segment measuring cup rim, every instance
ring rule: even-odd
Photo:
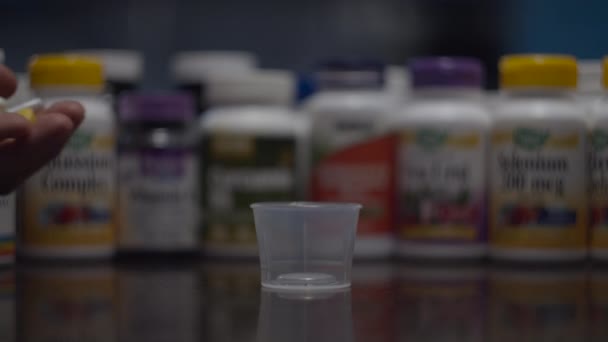
[[[337,202],[308,202],[303,201],[299,202],[260,202],[251,204],[250,207],[253,209],[261,209],[284,210],[312,210],[316,211],[337,210],[358,210],[362,208],[362,205],[357,203]]]

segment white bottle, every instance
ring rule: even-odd
[[[384,89],[384,65],[373,61],[333,61],[326,64],[317,74],[320,91],[306,103],[305,109],[311,120],[311,174],[310,195],[313,201],[342,202],[355,202],[364,205],[360,215],[354,251],[354,258],[385,258],[393,254],[393,185],[394,159],[392,138],[384,134],[385,120],[394,106],[395,98]]]
[[[265,201],[290,201],[301,199],[306,170],[305,142],[308,125],[289,108],[295,92],[293,75],[282,71],[258,71],[246,77],[235,79],[231,82],[215,83],[213,87],[207,89],[213,108],[201,118],[202,147],[201,164],[201,190],[203,225],[203,249],[205,254],[222,257],[257,257],[257,246],[252,214],[249,206],[252,202]]]
[[[412,77],[413,95],[409,102],[391,121],[389,128],[397,133],[397,219],[398,253],[400,257],[434,259],[465,259],[480,258],[485,255],[487,239],[486,204],[486,167],[487,137],[490,126],[490,118],[482,101],[483,70],[480,62],[474,58],[456,57],[427,57],[413,60],[410,65]]]
[[[172,77],[179,89],[185,91],[191,92],[197,103],[197,110],[199,114],[209,109],[210,105],[207,98],[207,84],[216,80],[221,80],[227,77],[229,78],[238,77],[239,75],[248,74],[257,68],[257,60],[255,56],[249,52],[239,51],[184,51],[178,53],[172,57],[171,64]]]
[[[113,256],[115,242],[116,202],[115,149],[116,143],[114,115],[109,102],[102,92],[104,83],[101,63],[96,59],[66,55],[41,55],[33,58],[30,65],[30,84],[37,95],[41,97],[47,106],[62,100],[76,100],[85,107],[85,119],[59,155],[29,179],[24,186],[24,198],[22,240],[22,252],[27,256],[49,258],[101,258]]]
[[[604,261],[608,261],[608,98],[604,92],[604,96],[599,99],[593,109],[591,118],[590,165],[590,204],[591,250],[591,254],[594,259]],[[603,60],[603,85],[604,89],[608,89],[608,57]]]
[[[494,116],[494,126],[491,137],[490,178],[490,253],[493,258],[511,261],[549,262],[583,260],[587,253],[588,219],[587,128],[584,108],[576,101],[577,71],[576,61],[573,57],[558,55],[514,55],[503,57],[500,63],[502,98]]]

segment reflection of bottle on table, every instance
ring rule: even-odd
[[[258,264],[254,262],[245,262],[239,263],[232,262],[228,263],[205,263],[201,270],[201,283],[203,288],[201,302],[204,309],[201,331],[201,341],[229,342],[234,341],[254,341],[257,323],[256,319],[259,308],[260,276]]]
[[[15,298],[15,274],[14,269],[10,268],[0,270],[0,341],[7,342],[16,342]]]
[[[299,342],[350,342],[354,341],[351,305],[351,296],[350,289],[332,292],[274,292],[263,289],[262,294],[262,302],[260,308],[258,331],[258,341],[273,342],[282,342],[286,341]]]
[[[533,341],[582,341],[586,335],[587,327],[586,281],[584,272],[576,270],[562,269],[543,271],[536,269],[514,271],[508,270],[494,270],[490,277],[489,297],[490,305],[489,339],[493,341],[518,341],[522,342]]]
[[[21,279],[20,310],[20,334],[24,341],[98,341],[111,342],[116,340],[116,297],[113,271],[108,265],[92,266],[69,266],[42,266],[25,270]]]
[[[395,302],[396,296],[393,266],[389,263],[383,264],[372,263],[370,264],[355,264],[352,271],[352,295],[353,317],[354,327],[357,341],[391,342],[395,340],[395,320],[396,306]]]
[[[401,340],[424,341],[461,341],[465,342],[484,341],[483,333],[485,321],[484,295],[485,275],[484,269],[480,266],[452,265],[446,267],[426,265],[405,265],[399,271],[398,300],[399,312],[397,326],[400,326],[399,335]]]
[[[190,342],[199,341],[198,332],[199,321],[198,314],[199,301],[195,269],[180,268],[175,265],[157,267],[135,268],[121,268],[118,274],[118,287],[120,302],[118,331],[120,341],[171,341]]]
[[[590,298],[590,332],[591,336],[590,341],[607,341],[608,339],[608,272],[604,270],[594,270],[591,275]]]

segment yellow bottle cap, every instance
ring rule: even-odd
[[[608,56],[604,57],[604,58],[602,62],[603,72],[603,86],[604,88],[608,88]]]
[[[576,88],[578,74],[576,60],[573,56],[566,55],[521,54],[523,55],[508,55],[501,58],[499,66],[500,72],[500,87],[505,88],[536,87],[563,88]]]
[[[92,57],[85,57],[76,55],[62,54],[44,54],[35,56],[30,61],[29,67],[30,87],[35,88],[50,86],[72,86],[103,87],[104,80],[102,65],[100,61]]]

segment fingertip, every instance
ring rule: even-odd
[[[10,138],[19,139],[23,138],[30,134],[31,129],[31,125],[29,121],[22,116],[18,114],[12,113],[2,113],[0,116],[0,139]]]
[[[59,113],[64,115],[68,117],[72,122],[75,127],[79,126],[84,119],[85,109],[79,102],[75,101],[62,101],[53,104],[44,112],[49,113]]]
[[[17,86],[17,81],[15,76],[12,71],[3,65],[0,64],[0,97],[8,98],[13,95],[16,90]]]
[[[44,126],[45,131],[50,135],[55,136],[68,136],[72,133],[76,126],[71,119],[61,113],[48,113],[40,118],[36,121],[36,125],[40,126]]]

